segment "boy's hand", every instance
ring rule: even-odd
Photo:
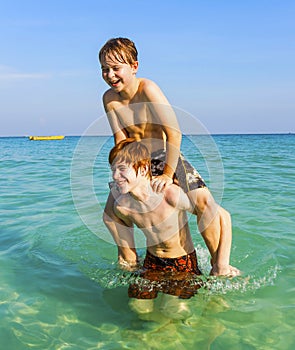
[[[156,176],[152,178],[151,183],[152,188],[154,192],[158,193],[163,192],[166,186],[170,185],[173,183],[173,179],[170,177],[164,174],[158,176]]]
[[[212,276],[218,276],[231,277],[235,277],[241,275],[241,274],[240,270],[230,265],[219,267],[218,268],[217,264],[213,264],[210,274]]]
[[[139,268],[139,263],[136,261],[129,261],[129,262],[120,257],[119,256],[118,263],[119,268],[125,271],[133,272],[138,270]]]

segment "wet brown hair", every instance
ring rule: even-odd
[[[144,167],[148,167],[147,178],[152,179],[151,170],[150,153],[145,145],[140,141],[138,141],[134,138],[128,138],[121,141],[116,145],[112,148],[109,154],[109,164],[112,165],[119,162],[124,162],[130,165],[132,165],[137,175],[139,168]]]
[[[107,56],[112,55],[117,61],[123,63],[130,64],[130,65],[137,61],[138,53],[135,45],[134,42],[127,38],[117,37],[119,38],[113,38],[107,41],[101,49],[100,48],[99,55],[99,60],[101,64],[106,57]]]

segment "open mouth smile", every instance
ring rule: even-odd
[[[116,182],[116,185],[120,187],[121,187],[126,184],[126,181],[119,181],[121,182]]]
[[[110,85],[115,87],[116,86],[119,84],[120,80],[119,78],[118,80],[114,81],[110,81]]]

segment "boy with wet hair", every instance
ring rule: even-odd
[[[161,312],[167,316],[180,318],[189,316],[190,312],[186,304],[178,299],[190,299],[201,286],[196,279],[201,273],[198,267],[196,254],[190,234],[185,211],[193,211],[193,206],[180,187],[173,184],[168,186],[160,193],[153,192],[151,185],[151,172],[149,151],[142,143],[130,138],[121,141],[110,151],[109,160],[112,171],[112,176],[119,193],[114,203],[114,212],[124,223],[129,232],[128,236],[129,246],[134,247],[134,238],[133,225],[138,226],[145,235],[147,248],[142,270],[140,274],[142,278],[130,285],[128,291],[128,296],[131,298],[129,304],[132,310],[141,315],[151,314],[154,310],[154,301],[158,296],[161,291]],[[116,245],[121,246],[122,235],[119,240]],[[171,307],[174,311],[175,317],[171,313]]]
[[[115,39],[110,39],[103,47],[100,51],[99,54],[99,60],[101,63],[103,59],[107,56],[113,55],[115,59],[114,63],[115,62],[117,61],[119,62],[128,64],[132,64],[138,60],[138,52],[133,42],[130,40],[126,38],[119,38]]]
[[[150,156],[147,147],[141,142],[131,138],[127,138],[121,141],[110,151],[109,158],[113,179],[119,192],[114,203],[114,211],[127,228],[128,234],[129,246],[134,247],[134,235],[133,228],[135,224],[145,235],[147,248],[142,271],[140,275],[143,279],[129,285],[128,294],[132,300],[130,304],[134,311],[142,314],[152,312],[154,305],[153,301],[160,291],[162,294],[162,308],[163,313],[169,312],[172,303],[174,307],[179,306],[178,312],[183,316],[188,316],[189,311],[184,303],[179,302],[173,303],[173,296],[177,299],[190,299],[202,285],[202,281],[197,277],[202,274],[198,267],[197,257],[187,222],[186,211],[193,213],[194,208],[191,202],[181,188],[174,184],[166,186],[162,192],[154,192],[151,186],[151,177]],[[239,270],[229,266],[232,276],[237,275]],[[116,243],[121,246],[122,235]],[[168,311],[165,305],[169,301]]]
[[[145,78],[137,78],[136,74],[138,69],[137,50],[134,43],[126,38],[114,38],[106,42],[99,52],[99,58],[101,65],[103,79],[111,87],[103,94],[103,102],[114,137],[115,145],[127,138],[134,138],[138,140],[144,140],[148,149],[151,154],[152,174],[151,186],[156,193],[160,193],[168,186],[174,182],[182,188],[190,200],[194,208],[193,213],[197,215],[198,226],[211,255],[212,275],[227,275],[231,273],[229,262],[232,236],[230,214],[216,203],[201,176],[184,158],[180,152],[181,141],[182,137],[174,110],[161,90],[154,82]],[[114,237],[124,236],[121,247],[118,252],[118,260],[123,264],[136,265],[136,255],[133,247],[129,246],[124,233],[125,225],[113,212],[115,190],[109,196],[103,216],[104,222]]]

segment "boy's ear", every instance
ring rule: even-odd
[[[141,166],[139,169],[141,175],[145,177],[147,175],[148,171],[148,166],[147,165],[145,166]]]
[[[138,61],[134,61],[131,66],[131,67],[133,71],[133,73],[135,73],[136,74],[138,70],[138,63],[139,65]]]

